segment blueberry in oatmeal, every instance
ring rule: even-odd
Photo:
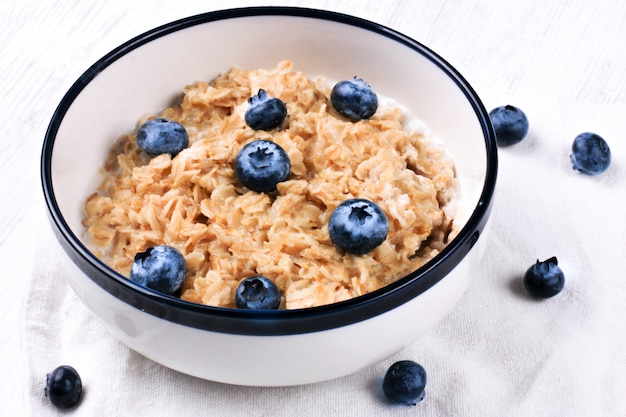
[[[384,377],[383,384],[383,390],[388,399],[396,403],[410,405],[414,405],[423,400],[425,393],[425,389],[427,378],[426,370],[419,364],[410,360],[403,360],[395,363],[389,368]]]
[[[281,182],[286,181],[289,177],[291,166],[289,158],[285,150],[276,143],[266,140],[256,140],[245,145],[238,154],[235,161],[235,172],[238,179],[244,186],[251,190],[261,193],[268,193],[276,190],[276,185]]]
[[[56,368],[50,373],[46,377],[45,395],[56,408],[65,409],[75,406],[80,400],[82,392],[82,381],[80,376],[76,370],[72,367],[67,365],[63,365]]]
[[[181,253],[176,249],[170,246],[164,245],[158,245],[136,254],[131,269],[130,276],[130,280],[139,284],[163,293],[171,295],[177,292],[180,288],[185,278],[187,271],[187,267],[185,259]]]
[[[356,198],[347,200],[340,204],[333,212],[330,218],[329,225],[329,233],[331,241],[338,247],[346,252],[357,255],[363,255],[373,250],[381,244],[387,237],[389,227],[387,217],[381,208],[373,202],[365,199]]]
[[[572,152],[570,159],[574,169],[589,175],[596,175],[602,173],[609,167],[611,160],[611,151],[606,141],[600,136],[594,133],[589,132],[585,132],[576,137],[572,145]]]
[[[529,122],[527,117],[523,111],[519,108],[511,105],[506,105],[495,108],[489,113],[490,119],[496,134],[496,141],[499,146],[509,146],[517,143],[523,140],[527,135],[529,128]]]
[[[558,261],[556,257],[552,257],[542,262],[539,260],[528,269],[524,276],[524,286],[531,295],[541,298],[549,298],[554,296],[563,290],[565,280],[564,273],[558,265]]]
[[[378,106],[378,97],[369,84],[360,78],[355,77],[352,79],[338,82],[333,88],[330,95],[331,103],[334,109],[343,116],[355,121],[370,118],[375,114]]]
[[[246,278],[240,282],[235,292],[235,303],[237,308],[259,310],[276,309],[280,306],[281,300],[281,296],[280,292],[274,283],[269,279],[263,276],[258,275]]]
[[[245,114],[245,120],[247,125],[254,130],[270,130],[279,126],[283,121],[287,114],[287,109],[284,102],[277,98],[268,96],[265,90],[259,89],[257,95],[253,96],[248,99],[249,107]]]
[[[136,137],[137,144],[140,149],[151,156],[155,156],[168,153],[173,157],[189,145],[189,139],[187,131],[182,125],[177,122],[163,118],[156,118],[146,122],[138,129]]]

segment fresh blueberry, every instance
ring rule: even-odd
[[[279,126],[283,121],[287,114],[287,109],[285,103],[279,99],[268,96],[265,90],[259,89],[257,95],[253,96],[248,99],[249,106],[245,114],[245,120],[247,125],[254,130],[270,130]]]
[[[352,79],[338,82],[332,89],[330,97],[331,103],[334,109],[343,116],[355,121],[370,118],[375,114],[378,106],[378,97],[369,84],[359,78],[355,77]]]
[[[410,405],[414,405],[423,400],[425,393],[425,389],[427,378],[426,370],[416,362],[409,360],[403,360],[395,363],[389,368],[384,377],[383,382],[383,390],[388,399],[396,403]]]
[[[524,286],[531,295],[541,298],[549,298],[555,296],[563,289],[565,280],[564,273],[558,265],[558,261],[556,257],[552,257],[542,262],[538,261],[527,270],[524,276]]]
[[[331,215],[329,222],[329,233],[331,241],[338,247],[346,252],[357,255],[362,255],[371,251],[377,247],[386,239],[388,232],[388,220],[385,214],[380,207],[371,201],[364,199],[353,198],[345,201],[338,206]]]
[[[235,172],[238,179],[244,186],[253,191],[267,193],[275,191],[277,183],[285,181],[289,178],[291,166],[289,158],[284,149],[277,144],[273,142],[265,140],[256,140],[245,145],[238,154],[235,161]]]
[[[576,137],[572,145],[572,153],[570,157],[574,169],[589,175],[596,175],[603,172],[609,167],[611,160],[611,151],[606,141],[601,137],[595,133],[585,132]]]
[[[172,295],[179,290],[185,278],[187,271],[187,267],[186,262],[182,254],[176,249],[170,246],[164,245],[160,245],[148,248],[145,252],[140,252],[135,255],[133,264],[131,268],[130,280],[144,286],[166,294]]]
[[[51,373],[47,374],[46,379],[45,395],[57,408],[66,409],[72,407],[78,403],[81,397],[82,391],[82,380],[78,373],[73,367],[67,365],[63,365],[54,369]]]
[[[237,308],[257,310],[278,309],[281,302],[281,295],[276,285],[269,279],[260,275],[244,278],[239,284],[235,292],[235,303]]]
[[[496,141],[499,146],[509,146],[517,143],[523,140],[527,135],[529,128],[529,122],[524,112],[520,109],[511,105],[496,107],[489,114],[496,136]]]
[[[144,123],[138,130],[136,136],[136,142],[140,149],[151,156],[155,156],[167,153],[173,157],[188,146],[189,142],[188,134],[185,128],[177,122],[163,118],[152,119]]]

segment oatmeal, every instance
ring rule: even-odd
[[[100,188],[86,200],[84,224],[95,254],[111,267],[127,277],[135,254],[155,245],[169,245],[181,251],[188,265],[187,275],[180,294],[181,299],[215,306],[234,307],[234,292],[241,279],[257,274],[272,279],[283,295],[281,308],[302,308],[338,302],[379,289],[423,265],[444,247],[452,228],[451,204],[457,187],[453,162],[426,129],[405,129],[405,113],[396,105],[381,105],[371,119],[354,122],[342,117],[332,107],[329,100],[330,88],[324,78],[309,79],[285,60],[272,70],[247,70],[235,67],[210,82],[201,81],[186,87],[180,103],[142,118],[141,123],[154,118],[166,118],[182,124],[188,132],[189,146],[173,157],[166,153],[151,158],[137,147],[135,132],[121,136],[104,164],[105,175]],[[376,203],[388,217],[389,227],[387,239],[370,253],[358,256],[345,253],[334,246],[329,237],[328,223],[333,210],[348,198],[364,198]],[[288,180],[279,183],[273,193],[257,193],[239,184],[232,165],[244,144],[261,139],[275,142],[287,152],[292,167]],[[278,128],[268,131],[249,129],[244,120],[249,98],[261,89],[286,103],[287,117]]]

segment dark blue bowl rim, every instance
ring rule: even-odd
[[[495,136],[487,112],[473,88],[451,65],[426,46],[394,30],[377,23],[349,15],[317,9],[294,7],[247,7],[214,11],[177,20],[146,32],[117,47],[99,60],[83,73],[65,94],[53,115],[44,138],[41,159],[41,180],[49,217],[55,235],[64,250],[85,275],[110,294],[135,308],[155,316],[181,325],[209,331],[233,334],[265,336],[308,333],[332,329],[366,320],[402,305],[426,291],[448,274],[468,253],[484,229],[491,209],[497,174],[497,150]],[[467,223],[455,238],[435,258],[413,273],[377,291],[346,301],[325,306],[293,310],[254,311],[207,306],[188,302],[150,290],[133,283],[107,266],[88,250],[71,230],[63,217],[55,198],[51,172],[51,159],[56,135],[66,112],[87,84],[108,66],[129,52],[149,42],[174,32],[208,22],[256,16],[279,16],[312,18],[355,26],[389,38],[423,55],[450,77],[465,95],[475,112],[484,134],[487,156],[486,177],[479,201]]]

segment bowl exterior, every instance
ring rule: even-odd
[[[59,256],[66,271],[70,286],[89,311],[111,335],[135,351],[164,366],[195,377],[225,383],[250,386],[287,386],[314,383],[349,375],[401,351],[441,321],[459,300],[471,281],[472,273],[480,259],[481,244],[486,239],[481,239],[457,267],[425,293],[398,307],[364,321],[323,331],[289,335],[260,336],[223,333],[194,328],[163,319],[135,308],[104,291],[84,274],[59,245]]]

